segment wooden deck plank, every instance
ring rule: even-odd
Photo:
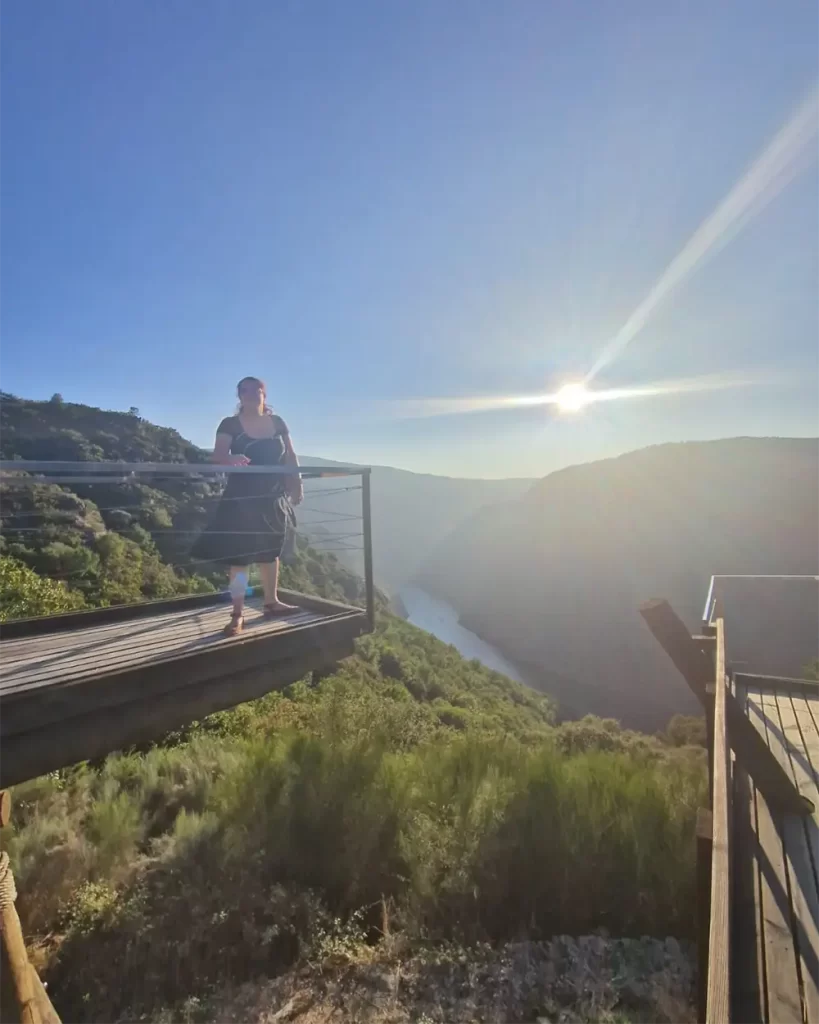
[[[819,727],[819,716],[815,716],[811,713],[812,709],[819,708],[819,700],[806,698],[803,693],[791,692],[791,701],[804,746],[805,760],[800,763],[805,772],[813,777],[816,787],[816,792],[819,796]],[[819,798],[817,804],[817,811],[811,819],[805,820],[809,839],[809,847],[813,864],[814,873],[819,889]]]
[[[249,613],[244,632],[235,638],[221,637],[220,632],[226,620],[226,608],[220,606],[207,611],[182,612],[152,628],[153,619],[142,619],[119,623],[116,632],[99,642],[93,637],[65,633],[62,647],[52,647],[46,652],[34,651],[27,657],[8,662],[5,658],[5,644],[0,644],[0,693],[4,696],[53,684],[56,680],[65,684],[77,679],[95,678],[132,667],[159,662],[182,652],[204,646],[244,643],[254,638],[283,631],[328,618],[316,612],[303,610],[293,615],[274,620],[265,620],[258,614]],[[11,641],[16,645],[37,642],[33,640]]]
[[[795,944],[791,926],[792,920],[789,873],[783,847],[783,828],[782,815],[772,811],[762,793],[756,790],[757,828],[760,852],[762,917],[765,978],[766,1020],[778,1024],[803,1024],[803,1016]],[[768,743],[770,738],[763,693],[749,688],[747,692],[748,718]]]
[[[0,693],[0,731],[6,752],[9,737],[40,729],[52,723],[61,722],[67,727],[68,720],[81,715],[92,715],[104,708],[140,701],[155,701],[162,694],[178,689],[257,669],[273,669],[277,662],[334,650],[353,641],[363,633],[367,624],[365,612],[353,610],[347,614],[322,617],[317,621],[272,631],[261,628],[253,635],[179,652],[163,661],[123,668],[115,673],[63,684],[58,681],[35,690],[23,690],[10,695]],[[0,773],[5,769],[5,756]]]
[[[100,662],[118,659],[123,648],[136,653],[143,649],[158,648],[169,642],[180,642],[195,638],[215,635],[218,631],[218,623],[224,624],[226,617],[217,618],[212,612],[207,618],[201,615],[187,616],[151,627],[150,620],[142,620],[128,625],[122,624],[116,632],[103,639],[87,638],[81,634],[75,637],[71,643],[44,651],[33,649],[10,665],[7,670],[9,675],[34,681],[39,674],[50,674],[53,665],[60,663],[61,671],[66,672],[75,666],[80,667],[89,659]]]
[[[732,995],[732,1019],[747,1024],[762,1024],[764,1016],[764,974],[759,857],[756,820],[756,803],[754,785],[746,770],[734,762],[734,839],[731,959]],[[735,686],[734,696],[745,711],[747,702],[744,686]]]
[[[236,638],[222,637],[221,631],[226,619],[222,616],[196,622],[181,622],[178,628],[171,624],[155,633],[144,629],[133,632],[123,631],[122,635],[104,645],[91,644],[79,650],[75,647],[0,668],[0,690],[23,687],[30,688],[42,683],[50,683],[58,674],[61,682],[68,682],[72,679],[107,674],[129,665],[163,660],[175,652],[196,646],[219,643],[242,642],[252,634],[282,631],[297,625],[322,620],[316,613],[303,612],[283,619],[269,622],[260,618],[248,620],[245,631]]]
[[[120,640],[135,638],[149,644],[152,639],[161,639],[165,636],[213,629],[217,623],[224,625],[229,615],[229,608],[221,605],[210,608],[178,612],[153,618],[143,618],[120,622],[112,625],[53,635],[49,637],[37,637],[0,643],[4,663],[19,666],[52,656],[61,656],[67,652],[96,651]],[[259,617],[261,610],[257,605],[249,605],[247,609],[248,623]],[[287,621],[296,616],[288,616],[273,621]],[[319,614],[300,610],[298,614]]]
[[[277,659],[271,664],[229,675],[219,675],[209,680],[146,698],[141,696],[115,707],[95,706],[86,714],[73,718],[68,729],[63,719],[41,726],[26,734],[11,736],[3,741],[3,756],[0,762],[0,786],[11,786],[54,770],[85,760],[98,758],[133,745],[154,741],[168,732],[213,713],[262,696],[296,681],[310,671],[342,659],[353,653],[353,637],[349,636],[339,647],[313,648],[292,658]]]
[[[68,631],[16,639],[4,640],[0,634],[0,648],[5,664],[25,659],[31,656],[32,651],[46,653],[62,649],[72,640],[78,643],[103,641],[120,632],[125,623],[118,622],[91,626],[78,631]],[[149,619],[133,620],[135,626],[137,621],[145,624],[148,620],[160,627],[179,614],[178,612],[169,612]]]
[[[819,781],[819,698],[802,693],[801,695],[792,694],[795,709],[803,735],[803,741],[811,763],[814,774]]]
[[[793,909],[806,1021],[819,1021],[819,892],[810,848],[811,836],[816,836],[816,811],[812,818],[801,819],[791,815],[784,815],[785,855],[788,863],[791,886],[791,901]],[[803,738],[789,693],[780,693],[762,698],[768,719],[773,721],[774,728],[768,732],[771,748],[784,767],[792,772],[796,784],[800,791],[819,807],[819,788],[805,756]],[[777,730],[774,715],[778,715],[779,732]]]

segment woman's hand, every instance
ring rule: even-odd
[[[229,456],[225,464],[232,466],[246,466],[250,464],[250,459],[244,455],[237,455],[233,456]]]

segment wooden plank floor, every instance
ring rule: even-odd
[[[774,810],[750,780],[750,798],[736,805],[736,835],[746,838],[735,845],[735,879],[743,879],[744,902],[736,906],[735,943],[760,958],[759,1015],[763,1021],[801,1023],[819,1020],[819,802],[819,693],[801,689],[745,687],[738,694],[751,721],[800,792],[814,802],[814,815],[804,818]],[[734,977],[751,976],[753,964],[735,962]],[[750,1019],[747,1004],[735,1007],[745,1021]]]
[[[328,615],[300,608],[295,614],[273,620],[264,620],[261,611],[261,602],[253,601],[248,605],[244,633],[229,639],[220,634],[230,615],[229,605],[224,603],[154,616],[96,625],[77,631],[72,630],[18,639],[0,641],[0,698],[21,695],[58,683],[63,684],[107,676],[126,669],[148,666],[208,647],[223,647],[290,631],[295,627],[323,621]]]

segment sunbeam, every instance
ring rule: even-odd
[[[815,140],[819,123],[819,85],[815,85],[809,95],[722,201],[698,228],[622,326],[604,347],[584,380],[588,385],[603,368],[611,363],[643,328],[654,311],[669,294],[689,277],[704,260],[722,247],[783,190],[786,185],[816,156]]]
[[[660,381],[638,386],[594,389],[578,381],[566,383],[553,392],[539,394],[510,396],[478,396],[466,398],[424,398],[379,402],[375,409],[389,418],[414,419],[545,406],[553,406],[563,413],[577,413],[595,403],[629,399],[657,397],[677,394],[724,390],[746,386],[754,383],[756,379],[749,375],[712,374],[697,377]]]

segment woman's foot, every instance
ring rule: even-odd
[[[228,624],[224,628],[223,635],[229,637],[238,635],[243,631],[244,619],[243,612],[238,612],[234,611],[232,614]]]
[[[293,613],[299,610],[296,606],[287,604],[278,600],[264,603],[264,618],[273,618]]]

